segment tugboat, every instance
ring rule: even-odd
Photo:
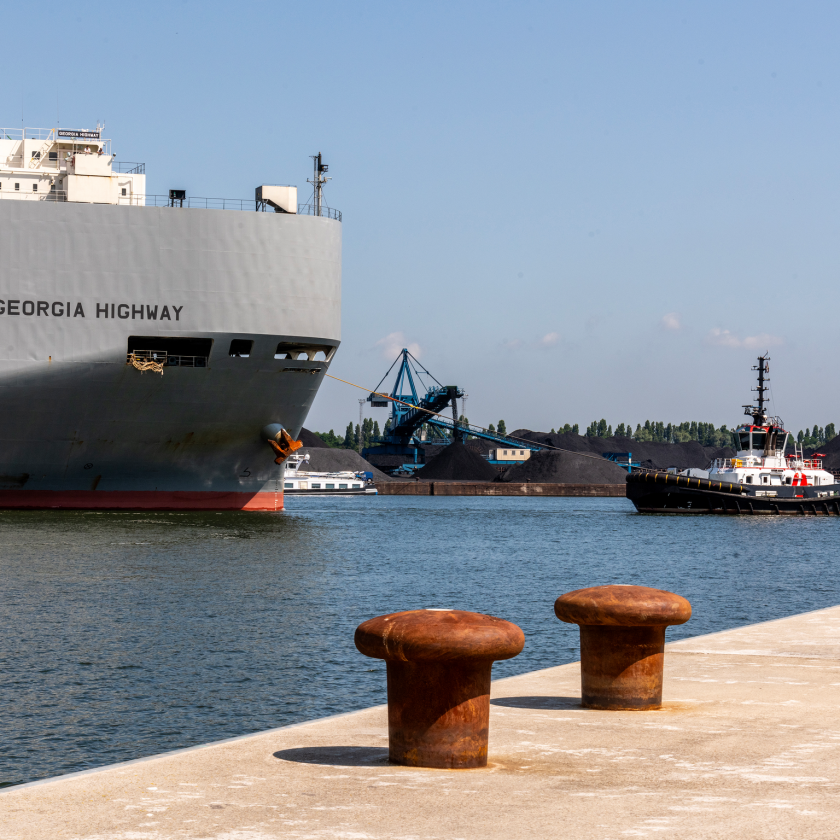
[[[707,514],[840,515],[840,485],[834,475],[824,469],[821,458],[804,458],[803,449],[792,442],[794,453],[785,454],[789,435],[780,417],[768,416],[765,407],[770,355],[758,356],[758,365],[752,368],[758,372],[757,405],[744,405],[745,415],[752,417],[752,423],[744,424],[733,432],[737,454],[732,459],[715,459],[707,470],[690,469],[679,473],[660,470],[634,469],[627,477],[626,494],[640,513]]]

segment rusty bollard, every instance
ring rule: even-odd
[[[524,634],[517,625],[495,617],[460,610],[411,610],[373,618],[359,625],[355,634],[355,645],[363,655],[386,660],[389,733],[389,758],[392,763],[420,767],[458,769],[485,767],[487,763],[491,670],[493,661],[515,657],[524,647]]]
[[[582,692],[582,704],[588,708],[608,710],[652,710],[661,708],[662,698],[665,630],[667,626],[685,623],[691,616],[691,605],[685,598],[667,591],[642,586],[609,585],[582,589],[564,594],[555,601],[555,612],[559,620],[580,625]]]

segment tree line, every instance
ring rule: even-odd
[[[642,442],[680,443],[694,441],[709,447],[729,447],[734,445],[733,430],[724,425],[717,427],[712,423],[689,421],[677,424],[646,420],[644,424],[638,423],[634,431],[631,424],[620,423],[614,428],[603,419],[589,423],[584,435],[588,437],[621,438]],[[381,436],[379,422],[367,417],[360,426],[349,422],[343,437],[336,435],[332,429],[328,432],[314,432],[329,446],[334,448],[355,449],[370,447]],[[816,449],[836,437],[835,424],[829,423],[822,427],[815,425],[810,429],[800,430],[796,436],[797,443],[804,448]],[[579,424],[567,424],[551,430],[552,434],[580,434]],[[507,435],[505,420],[499,420],[497,424],[490,423],[486,430],[492,434]],[[429,442],[433,442],[436,436],[436,429],[423,425],[420,430]],[[390,419],[386,422],[383,433],[387,434],[391,423]],[[467,418],[461,415],[458,423],[468,424]]]
[[[695,441],[704,446],[719,447],[734,446],[733,429],[728,429],[725,424],[718,428],[712,423],[689,421],[677,424],[646,420],[644,424],[637,424],[634,432],[632,425],[621,423],[615,429],[603,419],[590,423],[585,432],[586,437],[622,437],[641,442],[681,443]],[[816,448],[826,443],[836,436],[835,424],[829,423],[824,428],[816,425],[811,429],[800,430],[796,436],[797,443],[804,448]],[[571,427],[568,424],[558,432],[565,433],[572,428],[576,434],[577,426]]]

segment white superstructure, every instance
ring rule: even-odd
[[[364,472],[341,471],[331,472],[315,472],[309,470],[310,454],[302,455],[298,453],[289,456],[286,462],[284,481],[284,493],[295,495],[375,495],[379,492],[373,484],[371,474]]]
[[[823,469],[822,459],[805,459],[801,450],[794,445],[794,454],[784,455],[788,435],[777,418],[768,418],[767,426],[744,425],[735,431],[740,446],[734,459],[715,459],[709,471],[709,480],[760,486],[768,491],[765,495],[773,495],[773,487],[835,485],[834,475]]]
[[[0,199],[68,201],[80,203],[145,205],[146,186],[144,164],[117,161],[111,150],[111,141],[102,137],[102,128],[98,126],[95,130],[10,128],[0,129]]]

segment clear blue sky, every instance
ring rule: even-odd
[[[331,372],[368,386],[376,385],[402,342],[418,347],[421,359],[442,382],[466,387],[470,421],[541,429],[606,417],[609,423],[701,419],[733,425],[750,396],[753,357],[769,348],[776,410],[792,428],[840,420],[835,356],[840,190],[838,123],[840,8],[835,3],[725,2],[437,2],[201,3],[181,2],[42,4],[25,11],[4,37],[4,123],[43,126],[89,126],[103,118],[119,159],[146,161],[150,192],[185,186],[191,195],[248,198],[259,183],[294,183],[305,193],[311,154],[321,150],[330,166],[329,203],[344,212],[344,340]],[[355,389],[327,381],[306,425],[339,430],[359,414]]]

